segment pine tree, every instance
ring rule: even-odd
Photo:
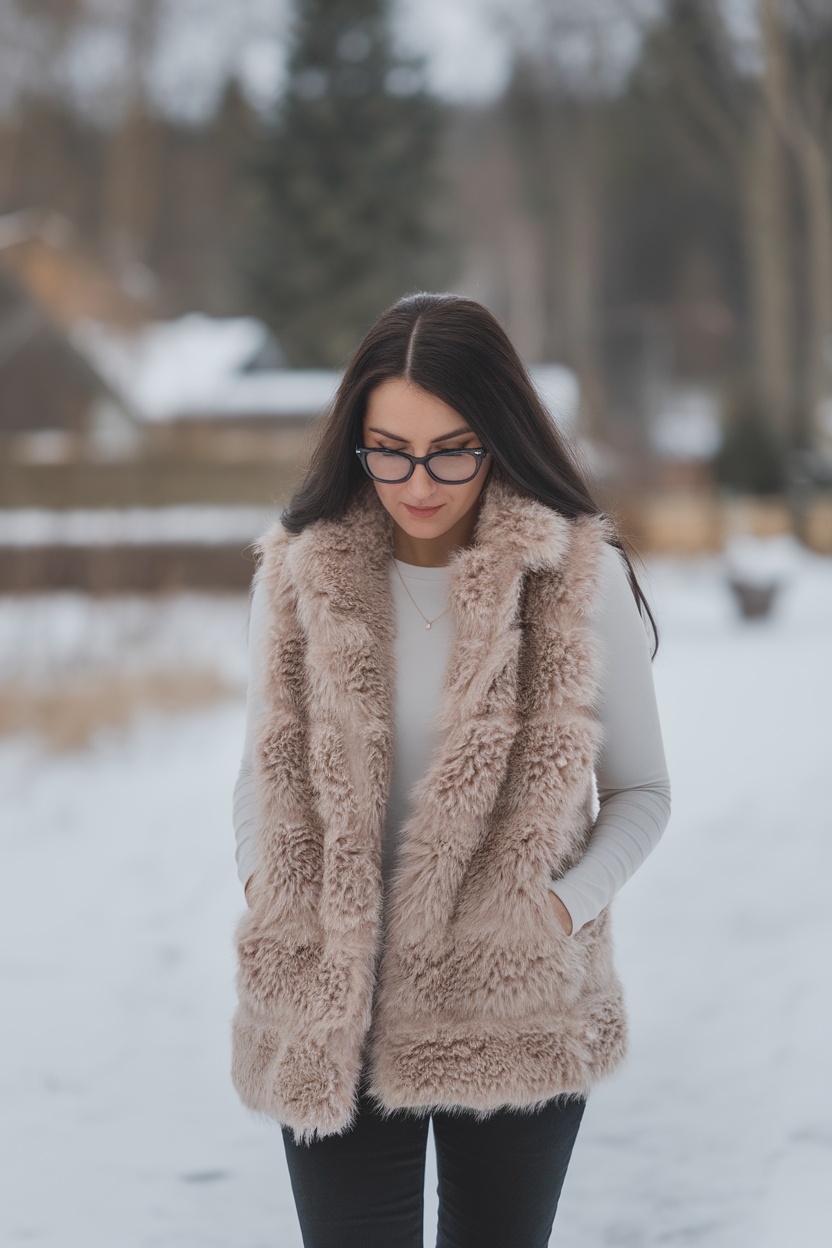
[[[437,160],[444,108],[426,91],[422,61],[393,54],[387,0],[298,0],[286,91],[272,115],[265,119],[253,170],[256,207],[246,268],[254,307],[272,327],[294,366],[340,367],[380,311],[407,290],[431,287],[448,273],[450,250],[441,220],[443,194]]]

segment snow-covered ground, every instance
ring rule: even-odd
[[[300,1248],[279,1130],[255,1122],[240,1105],[229,1081],[229,1022],[234,1003],[232,930],[244,904],[234,862],[231,797],[243,735],[247,599],[190,595],[161,604],[132,599],[96,603],[76,595],[0,600],[1,677],[39,674],[49,680],[128,658],[133,666],[214,665],[240,689],[238,698],[170,718],[143,710],[126,732],[101,731],[84,751],[51,754],[32,738],[0,739],[0,897],[3,1061],[0,1065],[0,1243],[73,1248]],[[590,1098],[564,1189],[552,1242],[573,1248],[700,1244],[716,1248],[825,1248],[832,1243],[832,1100],[829,951],[832,946],[832,813],[829,796],[832,688],[832,561],[796,553],[777,612],[769,621],[740,622],[716,559],[651,561],[645,581],[663,633],[655,671],[673,790],[673,816],[661,844],[614,902],[618,964],[628,991],[633,1041],[629,1062]],[[435,1172],[431,1147],[426,1188],[426,1245],[435,1242]]]

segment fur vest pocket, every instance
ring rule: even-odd
[[[231,1078],[243,1105],[292,1129],[298,1142],[345,1131],[352,1124],[361,1077],[382,1113],[407,1106],[420,1113],[459,1105],[484,1116],[500,1107],[533,1108],[558,1095],[583,1094],[618,1066],[627,1053],[627,1016],[613,958],[610,907],[569,937],[559,925],[547,886],[581,857],[592,826],[593,774],[602,728],[595,714],[600,663],[586,619],[597,591],[603,547],[612,530],[603,515],[568,519],[493,475],[482,492],[472,543],[453,552],[448,591],[455,636],[439,710],[440,737],[403,828],[383,931],[381,845],[392,768],[395,619],[389,575],[394,530],[370,480],[361,484],[338,520],[317,521],[293,537],[277,521],[258,541],[258,569],[270,603],[265,713],[255,743],[259,862],[249,889],[251,905],[235,928],[237,1005],[231,1025]]]

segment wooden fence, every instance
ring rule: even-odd
[[[242,539],[193,542],[185,540],[43,544],[0,542],[0,592],[15,593],[76,589],[96,594],[133,592],[148,593],[193,590],[245,592],[255,567],[252,545]],[[784,500],[736,499],[730,500],[678,493],[615,499],[606,504],[630,545],[642,556],[663,555],[686,557],[718,552],[732,533],[750,533],[765,537],[790,532],[815,552],[832,556],[832,494],[817,494],[797,518]],[[136,502],[139,496],[129,493],[122,503]],[[175,503],[183,503],[180,492]],[[146,493],[140,501],[147,506]]]

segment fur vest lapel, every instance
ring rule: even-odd
[[[408,1105],[418,1112],[458,1105],[486,1114],[501,1106],[533,1107],[558,1094],[582,1094],[619,1064],[627,1051],[627,1020],[612,954],[609,908],[570,938],[560,929],[547,885],[580,857],[592,824],[593,766],[602,731],[592,709],[598,691],[598,660],[585,619],[594,599],[609,522],[602,517],[565,518],[493,476],[482,492],[472,544],[454,551],[448,583],[455,638],[439,711],[442,736],[415,794],[413,813],[403,829],[385,929],[382,933],[381,843],[392,768],[395,618],[389,579],[394,529],[370,482],[362,483],[340,520],[317,522],[292,538],[277,521],[258,542],[259,567],[271,605],[266,712],[254,747],[260,863],[250,887],[251,905],[236,927],[238,1005],[232,1023],[232,1081],[244,1105],[292,1128],[298,1141],[345,1131],[352,1121],[361,1072],[382,1113]]]

